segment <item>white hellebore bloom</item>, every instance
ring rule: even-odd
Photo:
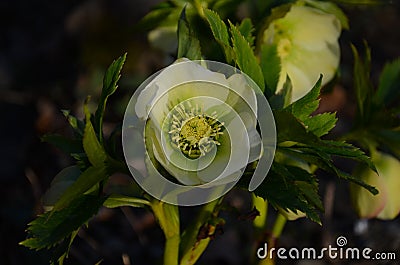
[[[282,89],[287,75],[291,80],[293,88],[292,95],[292,101],[295,101],[303,96],[311,89],[318,79],[320,74],[323,74],[323,85],[330,81],[334,76],[339,64],[340,54],[340,50],[338,41],[341,31],[341,25],[339,20],[334,15],[326,13],[315,8],[298,5],[293,5],[288,13],[282,18],[273,21],[264,32],[263,38],[264,44],[277,44],[277,52],[281,62],[281,71],[277,89],[277,92]]]
[[[227,177],[237,179],[247,164],[259,158],[261,154],[261,139],[256,129],[257,121],[256,117],[257,109],[257,103],[255,93],[248,84],[243,74],[234,74],[227,78],[221,73],[211,71],[197,63],[184,59],[172,65],[175,67],[165,69],[149,83],[139,95],[135,109],[138,117],[147,120],[145,132],[146,138],[146,148],[150,157],[154,157],[161,166],[181,184],[188,185],[198,185],[214,181],[217,177],[222,180],[232,181]]]
[[[262,92],[250,78],[232,66],[212,61],[193,61],[181,59],[155,74],[142,83],[131,98],[125,113],[122,129],[122,137],[124,153],[129,169],[137,183],[150,195],[167,203],[189,206],[203,204],[221,197],[237,183],[249,163],[258,160],[249,184],[249,190],[252,191],[260,185],[266,176],[273,160],[276,143],[276,135],[274,119],[269,105]]]

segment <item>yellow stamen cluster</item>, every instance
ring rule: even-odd
[[[224,123],[217,121],[217,116],[215,112],[209,116],[203,113],[202,109],[197,104],[194,106],[187,102],[186,107],[183,103],[173,109],[174,112],[171,116],[172,120],[169,133],[173,144],[188,158],[195,159],[207,153],[212,150],[213,146],[221,144],[218,141],[219,136],[223,134],[222,130]]]

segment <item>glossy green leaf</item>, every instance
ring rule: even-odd
[[[185,57],[191,60],[197,60],[201,59],[201,50],[200,43],[192,29],[186,17],[186,8],[184,8],[181,13],[178,24],[178,58]]]
[[[257,85],[259,86],[262,91],[264,91],[265,87],[263,74],[252,49],[249,43],[245,38],[240,32],[237,27],[230,23],[230,30],[232,38],[232,44],[235,56],[235,61],[241,70],[252,78]]]
[[[87,195],[83,195],[72,201],[66,208],[45,213],[30,223],[27,230],[29,238],[19,244],[37,250],[45,248],[49,248],[61,242],[61,241],[69,236],[91,218],[95,214],[96,214],[103,203],[104,199],[96,196]]]

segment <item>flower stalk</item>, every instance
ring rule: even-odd
[[[151,207],[156,218],[160,226],[164,233],[165,237],[164,261],[164,265],[178,265],[179,255],[180,232],[179,210],[178,206],[165,203],[154,199],[151,203]]]

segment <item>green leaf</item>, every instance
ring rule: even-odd
[[[270,204],[276,208],[288,209],[294,212],[299,210],[305,213],[307,217],[316,222],[321,223],[318,213],[318,211],[323,209],[318,193],[318,186],[314,176],[301,168],[285,165],[274,162],[266,180],[254,191],[256,195],[262,197],[267,200]]]
[[[337,121],[336,114],[337,113],[323,113],[311,117],[305,120],[304,123],[306,126],[308,131],[310,131],[317,136],[320,137],[327,134],[328,133],[335,127]]]
[[[354,80],[354,85],[357,101],[357,105],[359,114],[361,118],[365,120],[369,120],[368,112],[370,107],[370,97],[373,90],[372,85],[370,81],[370,73],[371,55],[369,47],[365,43],[365,54],[363,59],[361,59],[359,54],[357,50],[354,45],[351,45],[354,57],[354,74],[353,72]]]
[[[108,174],[105,167],[90,167],[85,171],[83,172],[73,184],[69,186],[61,196],[54,206],[53,210],[59,210],[66,207],[68,205],[74,200],[79,197],[101,181],[107,178]]]
[[[310,0],[305,0],[305,3],[311,6],[319,9],[327,13],[329,13],[335,15],[340,22],[343,29],[349,30],[349,24],[347,16],[344,13],[337,5],[331,2],[320,1]]]
[[[103,142],[103,134],[102,130],[103,118],[107,100],[109,96],[113,94],[116,90],[118,86],[117,87],[117,83],[121,76],[120,74],[123,66],[126,59],[127,53],[126,53],[120,57],[111,64],[107,70],[104,77],[103,82],[103,86],[101,95],[100,99],[95,115],[95,121],[96,131],[99,136],[100,142]]]
[[[374,97],[374,101],[379,104],[383,104],[388,105],[395,101],[398,102],[400,94],[400,58],[390,63],[386,64],[380,76],[380,80],[378,89]]]
[[[191,60],[197,60],[201,59],[201,50],[200,43],[189,24],[189,23],[186,17],[186,6],[182,11],[178,23],[178,58],[185,57]]]
[[[255,37],[253,35],[255,29],[250,19],[248,18],[244,18],[246,19],[243,19],[238,27],[239,30],[242,36],[244,36],[244,37],[250,45],[252,47],[254,44]]]
[[[75,116],[71,115],[69,110],[62,110],[63,115],[66,117],[70,125],[74,130],[75,133],[80,136],[83,136],[84,126],[85,128],[84,122],[76,118]]]
[[[279,111],[274,111],[274,115],[275,119],[277,135],[277,143],[290,142],[297,142],[307,144],[311,144],[316,143],[320,141],[320,139],[312,133],[307,131],[302,122],[291,113],[283,110]]]
[[[55,146],[64,152],[69,154],[74,153],[79,153],[84,152],[82,145],[82,140],[80,139],[71,139],[61,135],[55,134],[47,134],[41,137],[41,141],[49,143]]]
[[[85,102],[84,110],[86,118],[86,123],[83,138],[83,147],[91,164],[94,166],[99,166],[99,167],[103,166],[107,158],[107,155],[103,147],[99,141],[97,137],[94,129],[90,119],[91,115],[89,111],[86,103]]]
[[[237,27],[230,23],[230,30],[232,37],[232,44],[235,56],[235,61],[241,70],[253,79],[255,83],[259,86],[262,91],[264,91],[265,87],[263,74],[252,49],[249,43],[245,38],[240,32]]]
[[[228,30],[226,25],[221,19],[217,13],[212,10],[206,9],[204,9],[204,13],[207,20],[209,24],[213,34],[216,40],[220,43],[227,46],[230,46]]]
[[[59,200],[61,196],[66,190],[66,189],[74,183],[82,173],[79,168],[78,166],[71,166],[66,168],[65,168],[58,173],[54,178],[51,183],[50,188],[48,189],[43,197],[43,202],[44,206],[52,206]]]
[[[319,99],[318,98],[320,94],[321,85],[322,81],[322,75],[320,75],[319,79],[312,89],[304,96],[287,107],[286,109],[291,112],[294,116],[303,121],[307,119],[318,107],[319,103]]]
[[[226,58],[226,60],[228,63],[232,62],[234,56],[232,47],[230,46],[228,29],[227,28],[226,24],[224,22],[217,13],[212,10],[206,9],[204,9],[204,15],[209,25],[213,35],[215,39],[220,45],[222,48]]]
[[[40,216],[29,224],[27,231],[28,233],[28,239],[20,243],[21,245],[38,250],[51,247],[61,242],[61,241],[69,236],[91,218],[95,214],[96,214],[103,203],[104,199],[96,196],[84,195],[77,198],[70,203],[69,206],[61,210],[59,210],[48,212]]]
[[[291,101],[292,97],[292,84],[290,79],[289,76],[286,76],[286,80],[282,88],[279,92],[279,93],[273,95],[270,99],[271,108],[274,110],[280,110],[289,105]]]
[[[65,260],[68,256],[71,246],[75,238],[79,231],[79,227],[78,229],[72,232],[70,236],[66,237],[56,248],[54,252],[50,261],[50,264],[53,265],[57,264],[59,265],[63,265]]]
[[[163,2],[162,5],[148,13],[145,17],[141,19],[138,24],[135,25],[135,29],[145,31],[155,28],[164,22],[167,17],[175,10],[175,7],[171,5],[167,2]]]
[[[279,80],[280,76],[281,68],[281,62],[277,52],[277,48],[276,45],[267,45],[265,44],[261,46],[261,60],[260,64],[263,74],[266,85],[271,95],[275,94]]]
[[[328,172],[332,173],[341,178],[352,182],[361,186],[365,188],[373,194],[377,194],[378,193],[377,189],[367,184],[360,179],[345,172],[341,170],[334,165],[332,156],[339,156],[354,160],[359,161],[368,165],[372,169],[376,171],[375,167],[367,156],[360,150],[345,143],[331,142],[336,143],[337,147],[330,146],[326,143],[319,143],[319,145],[313,146],[296,147],[292,146],[291,148],[280,147],[279,151],[294,158],[305,161],[312,164],[317,166],[322,169]],[[341,143],[343,146],[339,147]]]
[[[150,202],[144,199],[126,196],[117,194],[115,194],[108,196],[108,197],[104,202],[103,206],[107,207],[108,208],[115,208],[124,206],[137,207],[143,207],[147,205],[148,207],[150,204]]]

